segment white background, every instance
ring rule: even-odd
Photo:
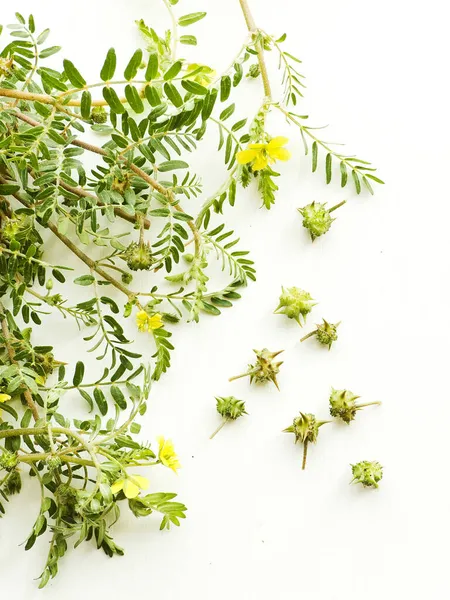
[[[173,439],[184,466],[178,477],[163,469],[150,474],[152,490],[177,491],[190,510],[181,528],[159,533],[157,519],[136,520],[128,513],[115,528],[115,540],[126,549],[125,557],[109,559],[87,544],[63,558],[59,577],[40,593],[32,579],[39,575],[48,544],[44,535],[30,553],[19,547],[31,527],[37,507],[37,490],[29,482],[22,496],[12,501],[0,526],[1,595],[30,600],[38,597],[74,599],[132,595],[169,600],[307,598],[314,600],[443,597],[447,587],[449,520],[448,430],[450,407],[448,396],[449,286],[447,273],[449,250],[448,166],[449,162],[447,6],[440,0],[317,1],[306,2],[252,0],[257,25],[275,34],[288,33],[286,47],[302,59],[308,88],[297,112],[311,115],[311,124],[331,124],[325,139],[346,142],[346,151],[374,161],[387,185],[377,188],[375,198],[340,189],[337,181],[326,187],[322,173],[313,175],[296,131],[273,115],[269,132],[290,136],[291,162],[282,165],[277,203],[271,211],[260,210],[255,190],[239,191],[237,207],[226,215],[257,263],[258,278],[232,310],[176,329],[172,369],[154,388],[142,431],[143,438],[152,440],[161,433]],[[13,10],[33,11],[39,28],[52,27],[51,43],[65,46],[60,58],[71,57],[87,79],[95,82],[107,48],[114,44],[126,62],[138,41],[133,21],[142,17],[159,28],[169,25],[162,5],[156,0],[69,2],[15,0]],[[184,56],[213,65],[219,72],[227,66],[247,34],[237,0],[180,0],[178,15],[206,8],[209,18],[183,33],[196,33],[202,44],[182,52]],[[293,445],[293,437],[281,433],[300,409],[326,418],[329,387],[352,389],[366,401],[383,400],[383,407],[366,409],[349,428],[335,424],[322,427],[318,445],[310,449],[307,471],[301,472],[301,447]],[[282,285],[303,287],[319,301],[308,326],[321,319],[342,320],[339,340],[329,353],[311,340],[300,346],[298,325],[272,313]],[[227,378],[244,370],[255,348],[285,349],[279,394],[274,387],[250,387],[246,380],[228,384]],[[328,235],[311,244],[295,209],[313,200],[335,203],[348,199]],[[70,361],[84,356],[85,347],[76,329],[56,318],[40,334],[48,343],[59,330],[58,359]],[[250,415],[224,428],[212,442],[207,438],[219,422],[213,396],[231,394],[246,400]],[[350,486],[350,464],[364,459],[379,460],[386,469],[378,492]],[[194,162],[204,174],[205,192],[210,194],[223,180],[222,158],[213,151],[217,140],[213,134]],[[241,94],[242,114],[252,114],[262,97],[259,82],[251,82]],[[14,21],[12,3],[2,9],[2,24]],[[276,79],[276,64],[271,62],[272,80]],[[197,203],[185,206],[192,214]]]

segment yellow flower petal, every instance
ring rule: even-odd
[[[289,151],[285,148],[279,147],[281,148],[277,148],[270,150],[269,154],[271,158],[278,160],[286,161],[290,159],[291,155]]]
[[[279,148],[287,144],[289,140],[285,137],[280,136],[276,137],[271,140],[270,141],[267,146],[267,149],[270,153],[272,149]]]
[[[253,170],[256,171],[261,170],[267,167],[268,163],[268,158],[263,153],[259,153],[252,166]]]
[[[132,499],[137,497],[139,494],[140,489],[139,488],[131,479],[126,479],[124,483],[123,490],[125,495],[128,499]]]
[[[121,480],[118,480],[111,485],[111,490],[113,494],[117,494],[118,493],[123,489],[125,481],[123,479],[119,479]]]
[[[259,150],[264,149],[267,147],[267,144],[261,143],[251,143],[253,144],[249,144],[248,148],[251,149]]]
[[[158,313],[148,318],[148,330],[154,330],[163,327],[163,323],[161,314]]]
[[[2,403],[6,402],[11,399],[11,396],[5,393],[0,393],[0,402]]]
[[[236,155],[237,162],[242,165],[247,164],[251,162],[256,158],[257,154],[258,153],[254,150],[249,149],[238,152]]]
[[[138,326],[139,331],[146,331],[148,328],[148,323],[149,315],[143,310],[142,310],[137,313],[136,318],[137,328]]]
[[[134,475],[129,476],[129,479],[142,490],[147,490],[150,484],[149,480],[147,478],[140,475],[136,475],[132,474]]]
[[[162,464],[168,468],[172,469],[176,473],[178,468],[182,467],[181,466],[174,448],[173,442],[170,440],[165,440],[165,438],[161,436],[157,438],[159,443],[159,453],[158,457]]]

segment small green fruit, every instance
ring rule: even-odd
[[[216,408],[218,413],[226,419],[235,420],[245,414],[248,414],[245,409],[245,402],[234,397],[230,396],[231,397],[216,397],[217,404]]]
[[[273,311],[277,314],[283,314],[291,319],[295,319],[302,326],[302,321],[305,322],[307,316],[316,304],[309,293],[297,287],[291,287],[286,289],[282,286],[282,293],[279,299],[279,306]]]
[[[90,117],[92,121],[96,124],[102,124],[106,123],[108,116],[108,114],[106,110],[101,106],[96,106],[92,109]]]
[[[346,423],[349,423],[354,420],[357,412],[365,407],[373,405],[380,405],[382,402],[373,402],[361,404],[357,404],[356,400],[360,398],[348,390],[336,390],[333,388],[329,399],[331,416],[340,419]]]
[[[325,424],[331,421],[318,421],[314,415],[310,413],[304,413],[300,412],[300,416],[294,418],[292,425],[282,431],[295,434],[295,442],[296,444],[299,440],[304,446],[302,469],[304,470],[306,466],[307,451],[309,443],[316,443],[318,436],[320,427]]]
[[[335,219],[332,218],[330,213],[346,203],[344,201],[329,209],[326,208],[326,203],[319,203],[313,202],[302,208],[297,209],[303,217],[303,226],[309,230],[312,241],[313,241],[318,237],[326,233],[330,229],[331,225]]]
[[[261,383],[272,381],[279,391],[279,387],[277,379],[277,375],[283,362],[275,362],[274,359],[283,351],[271,352],[266,348],[264,349],[260,351],[254,350],[256,357],[256,361],[253,365],[250,364],[247,372],[231,378],[228,381],[232,381],[246,376],[250,376],[250,382]]]
[[[351,465],[352,469],[353,478],[352,482],[361,483],[365,487],[379,488],[378,483],[383,478],[383,468],[379,462],[375,461],[362,461],[354,465]]]
[[[134,271],[143,270],[150,270],[154,262],[150,245],[149,243],[139,244],[133,241],[126,250],[123,256],[129,268]]]

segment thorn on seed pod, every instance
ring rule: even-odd
[[[96,124],[105,124],[108,118],[108,114],[106,110],[105,110],[103,106],[95,106],[92,110],[90,116],[91,120]]]
[[[353,477],[352,483],[361,483],[365,487],[379,488],[378,483],[383,478],[383,467],[378,461],[362,461],[354,465],[351,465]]]
[[[312,241],[313,241],[318,237],[328,232],[334,220],[331,216],[331,212],[337,209],[347,202],[343,201],[329,209],[326,208],[326,203],[319,203],[313,202],[303,207],[297,209],[303,217],[303,226],[309,230]]]
[[[362,409],[365,407],[373,405],[380,405],[382,402],[371,402],[362,404],[358,404],[356,401],[361,397],[354,395],[350,390],[336,390],[333,388],[329,399],[331,416],[338,418],[348,424],[355,419],[357,411]]]
[[[223,417],[223,421],[210,437],[212,440],[215,436],[229,420],[235,420],[247,413],[245,409],[245,402],[232,396],[227,397],[216,397],[216,403],[217,412]]]
[[[316,326],[316,329],[305,336],[299,340],[302,342],[315,335],[318,342],[324,345],[327,345],[329,349],[331,349],[332,343],[338,339],[337,329],[341,322],[334,324],[329,323],[323,318],[323,323]]]
[[[318,421],[314,415],[310,413],[304,413],[300,412],[300,416],[294,418],[292,425],[282,431],[295,434],[295,444],[299,441],[303,444],[303,453],[302,470],[304,470],[306,466],[307,452],[309,443],[316,443],[318,436],[320,427],[325,424],[331,421]]]
[[[154,262],[150,245],[149,243],[142,243],[131,242],[125,252],[123,257],[130,269],[134,271],[143,270],[150,270]]]
[[[304,323],[307,316],[316,304],[309,293],[297,287],[291,287],[286,289],[282,286],[282,293],[279,299],[279,304],[273,313],[286,315],[288,318],[296,320],[301,327],[302,325],[302,318]]]
[[[274,360],[283,350],[272,352],[265,348],[260,351],[254,350],[256,357],[256,362],[250,365],[247,372],[230,378],[229,381],[231,381],[248,376],[250,377],[250,383],[264,383],[268,381],[272,381],[279,391],[277,375],[283,362],[275,362]]]

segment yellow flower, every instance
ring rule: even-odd
[[[171,440],[166,440],[163,436],[158,437],[159,449],[159,453],[158,457],[162,464],[167,467],[171,469],[176,473],[181,466],[176,453],[175,454],[174,446]]]
[[[252,169],[255,171],[261,170],[272,164],[277,160],[287,161],[290,157],[290,153],[287,149],[282,147],[289,142],[287,138],[279,136],[272,139],[267,144],[259,143],[250,144],[246,150],[238,152],[236,156],[238,163],[244,165],[252,162]]]
[[[5,393],[0,393],[0,403],[4,403],[11,399],[11,396]],[[2,411],[0,409],[0,415]]]
[[[148,479],[142,476],[138,475],[127,475],[127,477],[122,479],[118,480],[111,485],[111,490],[113,494],[116,494],[123,490],[125,496],[129,499],[133,499],[139,495],[140,490],[145,490],[149,487],[149,483]]]
[[[151,316],[145,311],[141,309],[136,316],[136,320],[139,331],[146,332],[150,332],[153,330],[163,327],[162,317],[161,314],[157,313]]]

